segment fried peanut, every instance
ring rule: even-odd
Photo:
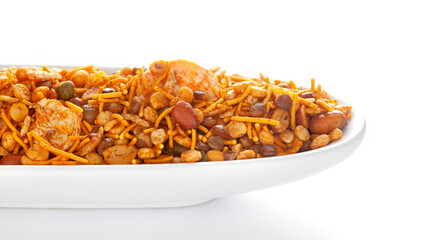
[[[156,156],[156,155],[153,149],[151,148],[140,148],[138,151],[138,158],[143,159],[148,159],[155,158]]]
[[[32,144],[34,145],[30,148],[28,150],[26,153],[27,157],[32,160],[39,161],[44,161],[49,159],[49,151],[43,148],[38,144]]]
[[[194,150],[189,150],[182,152],[181,157],[182,162],[196,162],[201,160],[202,159],[202,155],[200,151]]]
[[[31,95],[29,89],[25,85],[21,84],[17,84],[13,85],[13,92],[15,97],[21,99],[30,100]]]
[[[260,141],[263,145],[272,144],[274,143],[274,138],[272,134],[268,131],[262,130],[260,133]]]
[[[297,153],[299,151],[303,144],[303,140],[302,142],[298,137],[294,137],[292,142],[287,144],[287,148],[288,146],[286,153],[288,154]]]
[[[224,154],[219,150],[211,150],[206,153],[207,155],[207,160],[210,161],[222,161],[226,160],[224,158]]]
[[[246,125],[242,122],[239,122],[235,121],[230,125],[228,129],[229,131],[230,137],[235,138],[239,138],[246,134],[247,130],[247,129]]]
[[[158,116],[158,115],[157,111],[153,108],[148,106],[149,107],[145,107],[143,113],[144,111],[143,118],[150,123],[154,123],[156,120]]]
[[[266,97],[267,93],[267,90],[264,89],[260,87],[254,86],[252,86],[252,89],[251,94],[253,97],[260,98]]]
[[[250,81],[245,81],[241,82],[238,82],[234,84],[233,85],[233,89],[236,93],[237,94],[243,93],[247,88],[248,86],[252,84]]]
[[[343,134],[343,132],[338,128],[336,128],[333,130],[328,134],[331,142],[335,141],[341,138]]]
[[[236,159],[239,160],[248,159],[255,158],[256,156],[256,155],[255,151],[251,150],[245,150],[243,151],[242,151],[238,154]]]
[[[125,125],[120,122],[116,124],[108,131],[108,133],[113,134],[119,134],[123,132],[123,131],[126,127]]]
[[[13,137],[13,135],[12,131],[8,131],[4,133],[2,137],[2,141],[1,144],[3,148],[9,152],[12,152],[14,149],[17,143]]]
[[[151,133],[151,140],[154,145],[162,144],[163,143],[168,139],[168,135],[166,133],[165,129],[160,128],[158,129],[157,129],[152,132]]]
[[[310,145],[310,148],[313,149],[319,148],[327,145],[330,141],[330,139],[328,135],[326,134],[322,134],[313,139]]]
[[[159,92],[156,92],[152,94],[149,99],[150,106],[154,108],[155,109],[160,109],[168,106],[169,105],[169,101],[166,96]]]
[[[137,154],[137,148],[133,146],[125,145],[118,145],[111,147],[107,148],[103,151],[103,155],[105,160],[108,164],[131,164],[133,159],[135,159],[135,158]]]
[[[112,114],[113,114],[112,112],[108,111],[104,111],[100,113],[99,113],[96,118],[96,122],[98,126],[99,125],[104,126],[105,125],[112,120],[113,120]]]
[[[294,137],[294,133],[288,129],[283,132],[279,134],[279,138],[284,142],[287,143],[291,143]]]
[[[308,141],[310,138],[310,134],[308,130],[303,126],[302,125],[298,125],[295,129],[295,134],[300,140],[304,141]]]
[[[231,147],[231,151],[236,152],[234,153],[239,154],[242,150],[243,152],[243,148],[242,144],[238,143],[239,144],[234,145]]]
[[[87,154],[83,157],[88,160],[88,164],[94,165],[98,165],[106,163],[105,162],[103,158],[103,157],[98,154],[94,152],[91,152]]]
[[[190,148],[191,144],[191,140],[192,141],[190,137],[188,137],[180,135],[177,135],[173,137],[173,140],[179,144],[185,147]]]

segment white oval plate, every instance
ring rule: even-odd
[[[205,162],[172,164],[128,165],[42,166],[0,166],[0,207],[51,208],[147,208],[188,206],[206,202],[212,199],[242,193],[258,190],[291,182],[318,173],[339,163],[353,153],[359,146],[366,130],[365,120],[356,107],[352,117],[343,131],[343,137],[339,140],[319,149],[291,155],[257,159],[217,162]],[[117,68],[100,68],[110,73],[120,69]],[[71,68],[66,66],[58,67]]]

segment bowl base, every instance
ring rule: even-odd
[[[73,203],[65,203],[63,204],[59,203],[55,204],[49,203],[50,204],[36,203],[0,203],[0,208],[53,208],[88,209],[106,209],[121,208],[119,209],[128,208],[169,208],[184,207],[202,204],[210,201],[214,199],[203,199],[199,200],[194,200],[178,202],[151,203],[147,203],[125,204],[121,203],[115,204],[95,204]]]

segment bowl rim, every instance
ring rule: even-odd
[[[121,169],[125,168],[140,169],[145,169],[156,168],[160,169],[198,167],[213,166],[220,166],[229,165],[233,166],[242,164],[247,165],[261,162],[288,161],[297,161],[306,156],[309,155],[330,151],[348,144],[356,137],[365,133],[366,129],[366,120],[356,104],[356,111],[354,111],[355,105],[352,104],[352,117],[347,122],[347,124],[343,130],[343,138],[331,143],[326,146],[316,149],[287,155],[248,159],[240,160],[200,162],[188,163],[141,164],[106,165],[65,165],[67,166],[59,165],[0,165],[0,169],[41,169],[59,169],[57,168],[66,169],[109,169],[114,168]],[[22,66],[43,66],[61,68],[71,68],[76,67],[71,65],[51,65],[29,64],[0,64],[0,68],[13,66],[17,67]],[[123,68],[108,66],[95,66],[93,67],[106,71],[118,71]],[[332,95],[331,96],[337,99],[342,104],[346,104],[346,102]],[[351,129],[348,129],[350,125]]]

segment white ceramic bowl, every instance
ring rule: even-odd
[[[318,149],[296,154],[266,158],[234,161],[189,163],[175,164],[78,166],[0,166],[0,207],[70,208],[142,208],[187,206],[202,203],[216,198],[263,189],[291,182],[320,172],[337,164],[353,153],[361,143],[366,129],[365,120],[356,107],[353,112],[353,116],[344,130],[343,136],[340,140]],[[101,68],[109,72],[117,70],[117,68]]]

